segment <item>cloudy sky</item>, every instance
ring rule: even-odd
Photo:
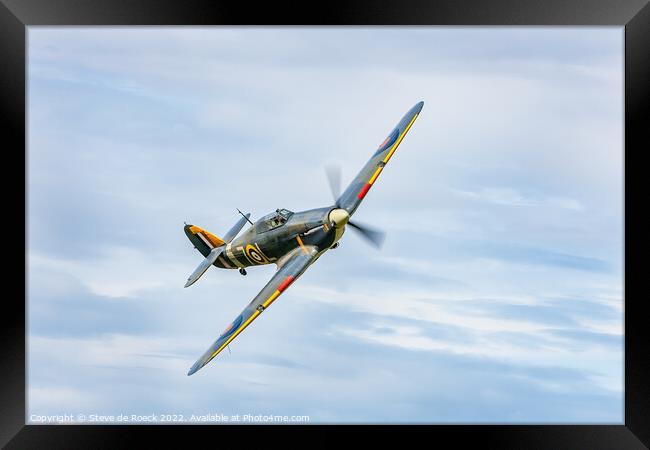
[[[623,423],[622,108],[623,28],[172,28],[28,28],[28,414],[196,414],[309,415],[311,422],[542,423]],[[251,212],[254,220],[278,207],[297,211],[331,204],[323,166],[338,162],[343,168],[343,183],[350,180],[409,108],[422,99],[425,108],[354,218],[384,229],[388,235],[382,251],[372,249],[352,233],[346,233],[339,248],[326,254],[224,353],[191,378],[186,371],[270,278],[276,266],[253,267],[246,278],[233,271],[212,269],[190,289],[182,286],[201,259],[182,232],[184,220],[222,235],[238,218],[235,208]]]

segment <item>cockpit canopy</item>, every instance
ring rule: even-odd
[[[258,220],[256,225],[256,229],[257,233],[262,233],[281,226],[286,223],[293,213],[286,209],[276,209],[276,211],[265,216]]]

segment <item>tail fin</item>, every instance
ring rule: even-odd
[[[242,229],[250,217],[250,213],[248,213],[241,218],[240,218],[232,228],[226,233],[222,239],[207,231],[195,225],[185,225],[184,229],[185,233],[194,246],[206,258],[212,249],[222,246],[231,242]]]
[[[195,225],[185,225],[184,229],[185,233],[194,246],[202,255],[207,257],[211,250],[218,247],[223,246],[226,242],[209,232]]]
[[[223,240],[209,232],[195,225],[185,225],[184,229],[185,233],[194,246],[205,258],[190,276],[186,282],[185,287],[189,287],[198,280],[217,259],[224,249],[224,245],[232,241],[242,228],[250,216],[250,212],[239,220],[226,234]]]

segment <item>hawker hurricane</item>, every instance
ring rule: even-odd
[[[383,233],[355,222],[351,218],[377,179],[420,113],[424,103],[420,102],[409,110],[381,144],[361,170],[341,194],[339,189],[340,175],[337,171],[328,170],[328,179],[335,201],[333,205],[294,213],[286,209],[278,209],[253,223],[250,219],[250,213],[244,214],[232,228],[221,238],[198,226],[186,224],[184,228],[185,233],[194,246],[205,258],[187,280],[186,288],[196,282],[210,266],[226,269],[236,269],[245,276],[247,267],[276,263],[277,270],[271,279],[189,370],[188,375],[194,374],[222,351],[249,325],[259,316],[317,260],[327,250],[336,248],[348,225],[371,243],[379,247],[383,239]],[[243,234],[237,236],[247,223],[251,224]]]

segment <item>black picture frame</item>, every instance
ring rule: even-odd
[[[496,0],[486,1],[420,0],[384,1],[370,0],[291,3],[269,2],[252,5],[247,2],[193,0],[181,2],[168,0],[0,0],[0,117],[2,121],[5,175],[18,172],[7,158],[13,156],[18,167],[23,167],[23,187],[27,188],[26,157],[26,27],[34,25],[422,25],[616,25],[625,27],[625,288],[624,293],[625,355],[625,419],[622,425],[438,425],[360,426],[360,432],[381,438],[392,436],[402,439],[406,430],[409,442],[435,442],[452,439],[454,446],[472,444],[490,448],[609,449],[645,448],[650,445],[650,384],[647,315],[643,314],[645,297],[634,293],[642,277],[643,264],[640,260],[643,219],[633,220],[634,206],[644,204],[641,195],[641,159],[648,146],[650,107],[650,7],[647,0]],[[194,426],[130,425],[119,426],[61,425],[25,425],[25,366],[26,296],[10,295],[8,289],[4,295],[0,342],[2,371],[0,387],[0,444],[9,448],[133,448],[141,438],[151,446],[158,442],[170,443],[174,439],[189,446],[199,439],[218,439],[212,442],[218,446],[225,432],[249,441],[252,433],[264,438],[279,434],[298,440],[294,432],[316,432],[319,443],[338,443],[335,431],[352,427],[304,426],[264,426],[254,430],[240,426]],[[14,178],[5,176],[5,211],[11,211],[10,228],[5,233],[25,258],[27,246],[23,223],[16,211],[22,211],[26,223],[26,196],[15,195]],[[14,281],[19,277],[7,277],[4,283],[21,286]],[[5,257],[16,267],[21,258]]]

